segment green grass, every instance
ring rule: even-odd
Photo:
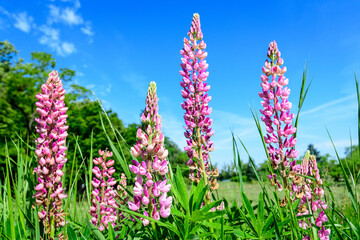
[[[218,190],[219,198],[226,198],[229,202],[233,202],[236,198],[237,203],[239,204],[241,203],[240,196],[240,190],[237,182],[227,182],[223,181],[218,183],[220,186]],[[334,185],[329,187],[333,193],[336,205],[340,206],[345,205],[351,204],[347,189],[345,185]],[[244,191],[249,200],[257,204],[259,194],[262,190],[259,184],[255,182],[256,183],[244,183]],[[266,185],[266,188],[270,191],[274,188],[270,185]],[[328,192],[329,191],[325,190],[327,197],[330,197]],[[360,185],[357,189],[360,190]]]

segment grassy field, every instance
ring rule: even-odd
[[[223,181],[219,182],[220,186],[217,192],[219,199],[226,198],[230,204],[236,199],[237,204],[241,205],[239,184],[237,182]],[[346,210],[350,203],[349,195],[345,185],[335,185],[330,188],[333,193],[336,205],[341,207],[342,212],[345,213],[348,211]],[[76,222],[80,223],[84,223],[86,220],[87,214],[89,210],[88,203],[84,201],[77,202],[76,209],[75,213],[71,204],[69,213],[73,216],[75,216]],[[244,190],[246,195],[253,204],[257,204],[259,193],[262,191],[260,185],[256,182],[252,183],[244,183]],[[328,204],[330,201],[330,195],[328,190],[326,190],[326,195]],[[270,185],[266,185],[266,188],[269,192],[273,191],[273,187]],[[278,196],[283,197],[281,191]],[[188,187],[190,188],[190,184]]]
[[[238,204],[241,204],[240,197],[240,190],[238,182],[228,182],[222,181],[224,182],[219,182],[220,186],[218,190],[219,199],[225,197],[231,204],[235,198]],[[335,185],[330,187],[331,191],[333,192],[335,201],[337,205],[345,205],[350,203],[350,198],[347,190],[345,185]],[[248,198],[256,203],[261,189],[260,185],[255,182],[253,183],[244,183],[244,190]],[[330,201],[330,197],[329,190],[325,189],[327,200],[328,203]],[[273,190],[273,186],[267,185],[266,187],[269,191]],[[357,189],[360,191],[360,188]]]

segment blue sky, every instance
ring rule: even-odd
[[[276,40],[288,71],[285,76],[289,78],[290,100],[294,106],[292,112],[296,113],[302,74],[305,64],[309,63],[308,79],[313,81],[303,108],[298,128],[298,149],[302,155],[310,142],[323,154],[334,152],[326,132],[328,128],[342,157],[345,147],[350,145],[350,131],[354,142],[357,141],[357,110],[354,71],[360,74],[360,22],[358,18],[359,1],[221,1],[203,1],[176,3],[172,1],[99,1],[0,1],[0,40],[9,40],[20,52],[21,57],[29,61],[31,51],[43,51],[53,54],[58,64],[57,68],[68,67],[76,71],[75,82],[94,91],[107,108],[113,109],[126,124],[140,121],[139,114],[143,108],[147,87],[150,81],[155,81],[158,86],[159,106],[163,121],[163,132],[181,147],[185,146],[181,102],[179,66],[181,56],[179,52],[191,23],[193,13],[199,13],[208,53],[210,93],[213,97],[211,102],[214,134],[215,149],[211,160],[221,166],[232,161],[231,128],[243,140],[255,161],[260,164],[266,157],[248,105],[256,106],[259,111],[261,106],[259,97],[261,68],[266,58],[269,41]],[[241,150],[241,157],[247,162],[247,155]]]

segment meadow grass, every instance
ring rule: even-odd
[[[241,196],[240,198],[241,193],[237,182],[222,181],[218,183],[220,184],[218,191],[219,199],[226,198],[230,202],[236,201],[238,205],[241,205]],[[329,187],[333,193],[336,205],[347,206],[351,204],[347,189],[345,184],[335,184]],[[243,183],[244,191],[249,200],[256,204],[258,200],[259,193],[262,192],[261,186],[256,182],[251,183]],[[267,191],[270,191],[274,188],[269,184],[265,184]],[[330,198],[329,192],[326,190],[326,198]],[[360,191],[360,186],[357,187],[358,191]]]

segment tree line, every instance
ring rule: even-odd
[[[13,44],[7,41],[0,42],[0,170],[0,181],[3,175],[1,171],[5,171],[5,162],[8,155],[15,165],[17,160],[13,157],[20,149],[16,149],[14,142],[20,142],[34,147],[34,140],[36,135],[35,128],[37,113],[35,104],[37,100],[34,96],[38,93],[48,77],[49,72],[56,69],[65,86],[67,91],[65,99],[66,106],[69,107],[67,123],[69,125],[67,142],[68,148],[67,159],[70,167],[75,159],[75,169],[79,169],[80,164],[84,158],[89,158],[92,147],[94,157],[98,150],[109,148],[108,135],[112,141],[116,139],[114,133],[111,129],[108,121],[103,120],[104,128],[101,123],[101,109],[99,103],[92,98],[90,90],[73,82],[75,71],[68,68],[56,68],[56,61],[52,55],[44,52],[31,52],[31,61],[27,62],[22,59]],[[113,126],[122,136],[123,140],[119,141],[124,153],[125,158],[130,162],[131,158],[128,148],[136,143],[136,132],[139,126],[137,123],[132,123],[125,126],[123,122],[116,113],[109,109],[104,112],[110,120]],[[179,166],[186,169],[187,156],[169,137],[165,137],[165,144],[169,152],[169,159],[173,167]],[[35,158],[33,158],[33,166],[36,165]],[[35,153],[22,153],[33,155]]]

